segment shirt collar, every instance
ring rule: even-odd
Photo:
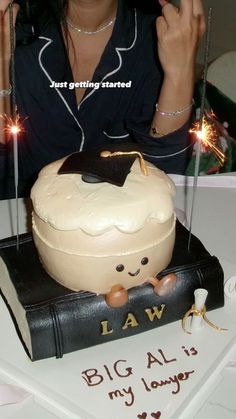
[[[137,19],[136,10],[128,6],[126,0],[118,0],[117,16],[111,37],[103,53],[100,61],[94,73],[93,82],[100,82],[107,79],[111,76],[119,71],[123,64],[122,52],[131,50],[135,45],[137,38]],[[40,47],[38,57],[39,65],[50,83],[54,81],[58,82],[62,81],[73,82],[73,77],[72,72],[62,37],[56,25],[50,24],[44,31],[40,37]],[[61,89],[58,95],[62,95],[66,101],[72,108],[76,107],[76,98],[73,90],[65,89]],[[86,94],[80,105],[94,93],[93,89],[87,89]]]

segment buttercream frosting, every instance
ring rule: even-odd
[[[171,179],[163,172],[155,167],[151,163],[147,163],[149,176],[144,176],[140,169],[139,160],[136,159],[127,178],[123,187],[116,186],[108,183],[85,183],[80,174],[68,174],[58,175],[58,171],[65,159],[62,159],[45,167],[40,173],[37,181],[33,187],[31,193],[34,209],[39,218],[59,230],[81,230],[90,235],[99,235],[113,228],[125,233],[133,233],[141,229],[149,218],[154,219],[159,223],[165,223],[173,214],[173,197],[175,193],[175,187]]]

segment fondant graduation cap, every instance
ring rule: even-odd
[[[135,145],[126,144],[118,149],[113,147],[111,149],[104,147],[104,149],[78,152],[72,154],[67,158],[59,169],[58,174],[78,173],[82,175],[82,179],[86,182],[91,183],[107,182],[119,186],[123,186],[124,183],[132,165],[137,157],[139,157],[141,161],[141,167],[145,172],[146,168],[141,153],[137,150],[137,146]]]

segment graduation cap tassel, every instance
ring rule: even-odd
[[[124,152],[120,151],[113,152],[109,151],[102,151],[100,155],[105,158],[109,157],[124,156],[137,155],[135,156],[139,157],[140,165],[142,173],[146,176],[148,176],[148,171],[147,166],[143,157],[141,153],[137,151]]]

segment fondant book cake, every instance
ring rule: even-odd
[[[123,307],[113,308],[107,305],[103,295],[99,295],[89,292],[77,292],[69,290],[52,279],[44,270],[40,262],[30,234],[24,234],[20,236],[20,245],[17,253],[14,237],[0,241],[0,284],[1,292],[14,320],[19,335],[32,361],[54,356],[61,357],[66,353],[112,340],[126,337],[155,328],[182,318],[193,303],[193,296],[194,290],[200,287],[208,289],[208,298],[206,304],[207,310],[218,308],[224,305],[223,278],[223,271],[217,258],[209,254],[202,244],[196,237],[192,236],[190,252],[187,249],[189,233],[178,221],[176,227],[176,240],[171,263],[158,277],[173,271],[177,276],[176,287],[170,294],[161,297],[155,294],[151,284],[146,284],[129,289],[128,296],[128,301]]]

